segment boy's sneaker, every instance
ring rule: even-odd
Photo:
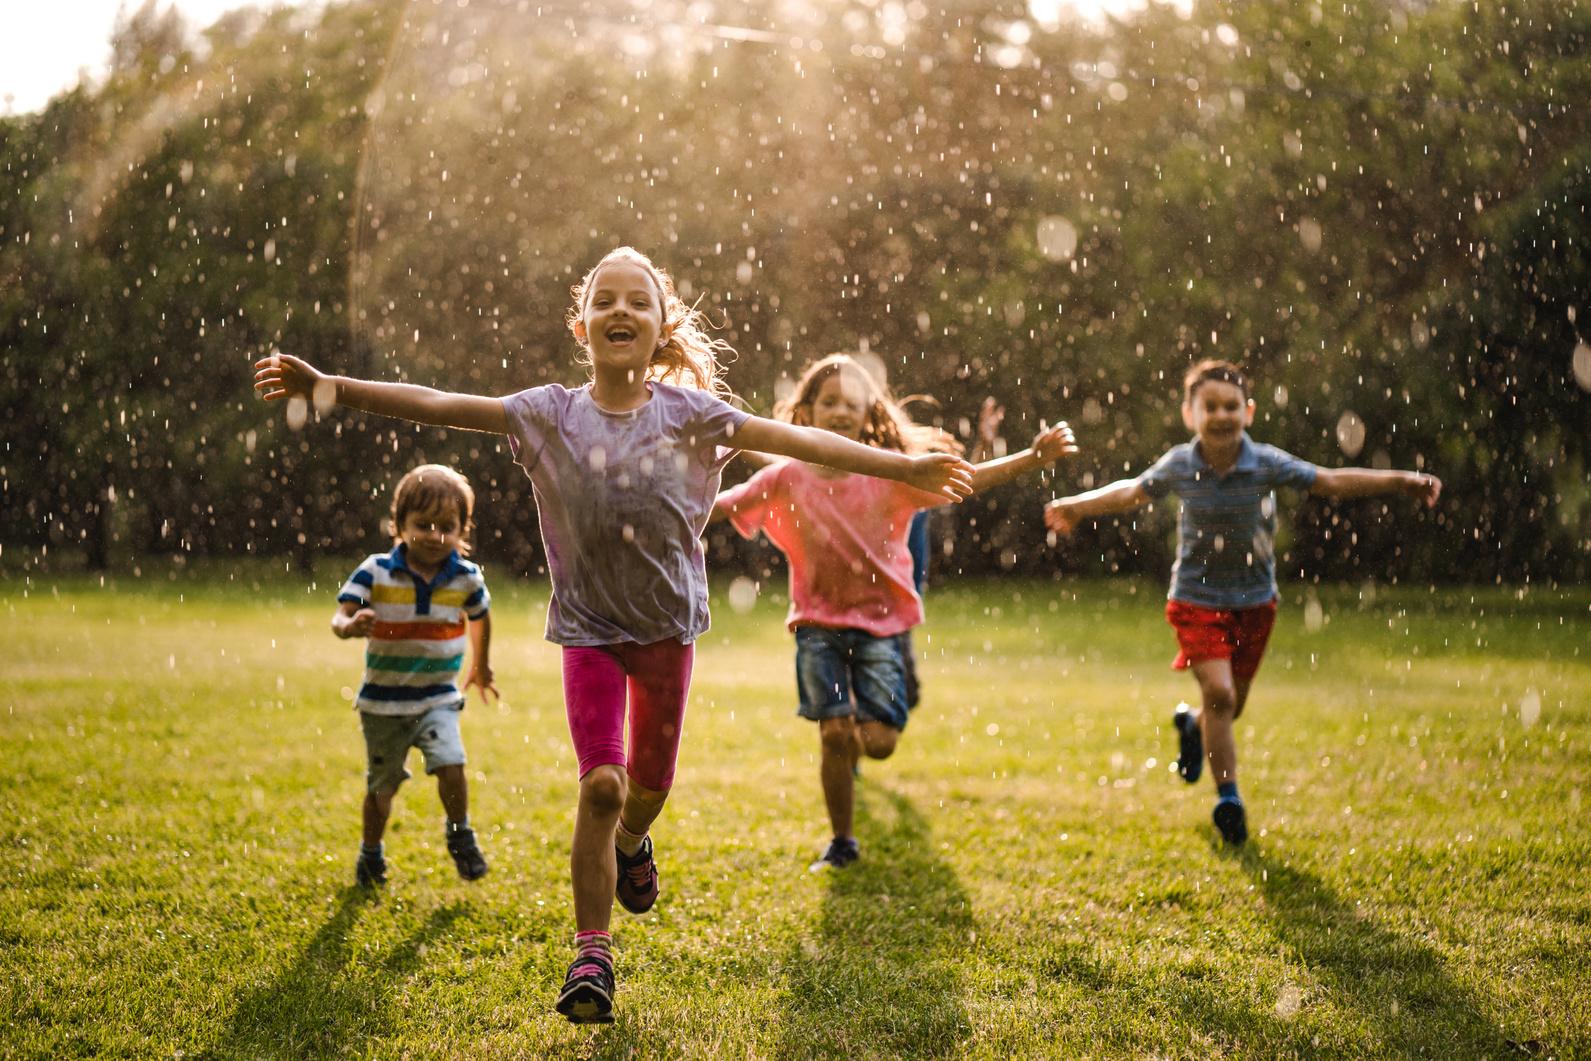
[[[1189,784],[1197,782],[1202,774],[1204,753],[1198,719],[1186,703],[1178,704],[1173,717],[1173,724],[1179,735],[1179,757],[1175,765],[1177,773]]]
[[[356,864],[356,882],[359,887],[369,888],[386,884],[387,865],[382,854],[372,854],[361,851]]]
[[[488,872],[488,865],[477,843],[474,830],[466,828],[451,832],[447,835],[446,842],[448,851],[454,862],[460,877],[467,881],[478,880]]]
[[[859,844],[855,838],[847,838],[835,837],[832,841],[822,857],[809,867],[810,872],[818,872],[829,869],[842,869],[859,859]]]
[[[1246,813],[1241,799],[1234,796],[1222,797],[1215,805],[1212,815],[1213,820],[1223,839],[1228,845],[1241,846],[1247,839]]]
[[[612,1003],[615,985],[611,959],[594,954],[577,958],[568,969],[563,987],[555,1005],[557,1011],[574,1024],[613,1022]]]
[[[652,842],[648,834],[643,839],[635,856],[627,855],[616,847],[616,856],[618,872],[616,896],[621,905],[632,914],[642,914],[651,909],[659,895],[659,878],[653,854]]]

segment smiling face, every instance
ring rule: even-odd
[[[867,421],[872,399],[871,389],[859,368],[846,367],[832,373],[820,386],[812,400],[812,422],[815,427],[834,432],[854,441],[858,440]]]
[[[1252,423],[1255,410],[1254,401],[1246,398],[1243,389],[1233,383],[1213,379],[1199,383],[1182,407],[1183,423],[1197,435],[1203,448],[1221,451],[1238,445],[1243,430]]]
[[[458,549],[463,539],[464,528],[458,506],[454,504],[443,504],[436,507],[411,510],[405,514],[398,530],[398,536],[407,548],[407,556],[411,565],[422,574],[434,573],[452,552]]]
[[[590,350],[593,363],[600,368],[632,369],[640,376],[661,344],[663,317],[659,285],[647,267],[632,261],[618,260],[602,265],[592,277],[588,286],[576,335]]]

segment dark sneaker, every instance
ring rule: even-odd
[[[446,840],[447,848],[454,862],[460,877],[467,881],[478,880],[488,872],[488,865],[478,846],[473,829],[462,829],[448,833]]]
[[[612,1003],[615,986],[611,960],[598,954],[575,959],[568,970],[564,984],[555,1005],[557,1011],[574,1024],[613,1022]]]
[[[630,856],[616,848],[618,874],[616,896],[621,905],[632,914],[642,914],[651,909],[659,895],[659,881],[650,835],[644,837],[636,855]]]
[[[1173,724],[1179,735],[1179,757],[1175,765],[1177,773],[1189,784],[1197,782],[1201,776],[1204,757],[1201,733],[1197,717],[1185,703],[1177,706],[1173,718]]]
[[[1212,814],[1213,821],[1225,842],[1233,846],[1241,846],[1246,840],[1248,835],[1244,805],[1240,799],[1234,796],[1221,798],[1216,804]]]
[[[364,889],[386,884],[387,865],[382,854],[371,854],[361,851],[355,867],[357,884]]]
[[[829,869],[842,869],[859,859],[859,845],[857,839],[835,837],[821,858],[809,866],[810,872],[818,872]]]

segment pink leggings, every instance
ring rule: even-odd
[[[694,645],[667,640],[645,645],[629,643],[587,647],[565,646],[562,653],[563,684],[568,722],[582,777],[596,766],[611,764],[626,766],[628,775],[650,791],[669,791],[673,781],[693,661]],[[627,694],[629,713],[628,756],[624,742]]]

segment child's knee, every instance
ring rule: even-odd
[[[860,728],[864,753],[871,759],[885,759],[891,756],[896,749],[900,733],[898,729],[882,724],[865,724]]]
[[[580,802],[591,810],[602,815],[617,814],[622,807],[627,793],[627,779],[623,768],[615,765],[604,765],[595,767],[582,777],[580,783]]]
[[[1234,719],[1239,709],[1235,693],[1229,686],[1217,685],[1204,686],[1202,690],[1203,708],[1215,716]]]
[[[824,719],[820,724],[820,740],[824,751],[833,754],[850,754],[856,739],[856,729],[853,718],[847,717]]]

